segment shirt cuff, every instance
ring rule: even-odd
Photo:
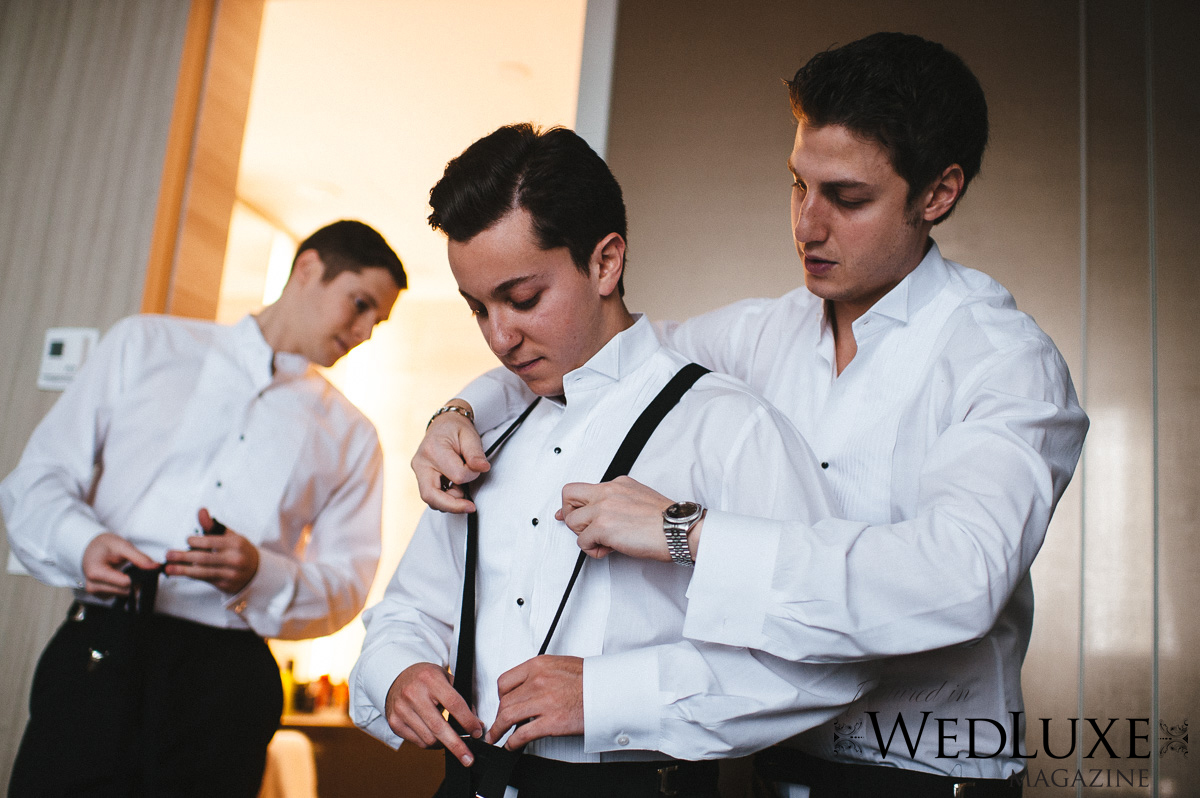
[[[255,574],[243,589],[226,600],[225,607],[239,615],[255,632],[264,637],[279,635],[284,615],[293,598],[299,565],[288,557],[259,546],[259,565]]]
[[[67,514],[55,530],[55,542],[50,556],[55,561],[48,563],[70,580],[70,587],[82,589],[85,583],[82,560],[88,545],[97,537],[107,530],[93,519],[81,514]]]
[[[583,680],[584,708],[584,747],[587,754],[618,751],[642,750],[657,751],[661,746],[661,724],[658,654],[654,648],[645,648],[620,653],[585,658]]]
[[[738,515],[710,509],[706,516],[700,540],[695,569],[687,592],[688,604],[683,631],[685,638],[737,647],[760,648],[771,598],[780,540],[786,522]]]
[[[350,714],[355,725],[393,748],[398,748],[403,741],[390,727],[386,718],[387,694],[397,677],[412,664],[410,652],[397,645],[383,645],[361,656],[352,671],[350,682]]]

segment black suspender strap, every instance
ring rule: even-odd
[[[662,420],[699,378],[710,370],[695,363],[690,363],[682,368],[667,384],[645,409],[632,426],[613,458],[601,481],[608,482],[620,476],[627,475],[649,439]],[[586,552],[581,551],[576,561],[573,571],[551,624],[538,653],[539,656],[545,654],[566,605],[569,596],[587,558]]]
[[[467,533],[461,613],[459,627],[459,643],[453,675],[455,688],[474,711],[473,691],[476,636],[475,632],[476,612],[475,574],[477,570],[478,548],[478,519],[476,513],[469,513],[467,520]],[[487,450],[485,456],[489,458],[499,449],[526,419],[542,398],[538,396]],[[464,497],[470,498],[469,486],[462,485]],[[451,722],[458,732],[462,731],[451,716]]]
[[[653,432],[667,414],[700,377],[710,370],[693,362],[682,368],[667,384],[645,409],[633,425],[615,455],[601,481],[608,482],[620,476],[627,475]]]

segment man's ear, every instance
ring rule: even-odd
[[[316,249],[305,249],[296,258],[288,281],[296,281],[297,285],[311,285],[320,280],[324,273],[324,265]]]
[[[599,241],[593,251],[591,259],[591,271],[598,275],[598,284],[600,295],[604,297],[608,297],[617,291],[618,285],[623,272],[625,251],[626,245],[622,236],[614,231]]]
[[[965,179],[962,168],[957,164],[950,164],[942,173],[928,188],[922,198],[922,220],[929,222],[935,222],[950,212],[964,191]]]

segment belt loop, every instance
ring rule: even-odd
[[[679,765],[670,765],[658,769],[659,779],[659,794],[663,796],[677,796],[679,792],[678,776],[679,772]]]

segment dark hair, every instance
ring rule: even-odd
[[[601,157],[576,133],[560,126],[541,130],[529,123],[504,126],[477,141],[448,163],[441,179],[431,188],[429,224],[457,242],[465,242],[492,226],[511,211],[521,207],[531,215],[539,247],[545,250],[566,246],[577,268],[587,275],[592,251],[603,238],[614,232],[626,238],[626,213],[620,186]],[[624,294],[623,277],[618,286],[619,296]]]
[[[910,34],[877,33],[863,39],[818,54],[798,70],[788,86],[794,116],[813,126],[840,125],[881,145],[888,151],[893,168],[907,183],[909,204],[949,166],[957,163],[964,172],[963,192],[979,171],[988,136],[987,102],[979,82],[960,57],[938,44]],[[949,211],[934,222],[941,222]]]
[[[367,268],[386,268],[401,291],[407,288],[407,277],[401,260],[378,231],[361,222],[352,220],[341,220],[319,229],[303,241],[297,248],[296,257],[306,250],[315,250],[323,263],[322,282],[328,283],[345,270],[358,273]]]

